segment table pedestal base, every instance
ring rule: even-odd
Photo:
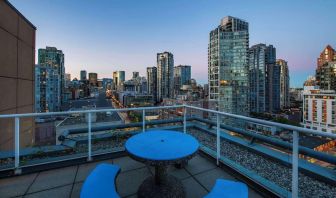
[[[180,180],[179,180],[173,176],[169,175],[166,175],[163,179],[162,177],[159,185],[155,181],[155,177],[152,176],[147,178],[141,185],[138,190],[138,194],[137,192],[139,198],[183,198],[185,197],[185,193],[184,188]]]

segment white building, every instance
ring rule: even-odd
[[[305,86],[303,94],[303,120],[302,125],[306,128],[332,133],[336,133],[336,119],[335,115],[336,107],[336,94],[334,90],[320,90],[318,86]]]

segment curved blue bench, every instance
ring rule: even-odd
[[[90,174],[86,179],[82,187],[80,195],[81,198],[94,198],[99,197],[118,198],[120,197],[116,191],[115,182],[117,176],[120,171],[120,167],[115,165],[102,163],[104,164],[99,164]]]
[[[248,198],[248,188],[246,184],[239,182],[232,181],[220,179],[217,179],[215,185],[209,193],[209,194],[204,197],[205,198]]]

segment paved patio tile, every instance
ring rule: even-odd
[[[72,166],[70,167],[62,168],[58,169],[41,172],[38,176],[35,181],[30,188],[28,192],[29,193],[40,191],[52,188],[69,184],[72,184],[75,178],[75,175],[77,170],[77,166]]]
[[[79,197],[81,188],[84,180],[94,167],[100,163],[109,163],[114,162],[122,168],[122,172],[117,177],[116,182],[117,190],[120,196],[124,198],[135,198],[138,188],[145,179],[154,173],[154,167],[149,168],[142,164],[128,157],[124,157],[116,159],[89,163],[77,166],[73,166],[20,176],[10,178],[0,179],[0,198],[19,197],[24,195],[28,190],[28,194],[24,197],[42,197],[51,198],[55,197],[60,198],[75,198]],[[196,198],[205,196],[212,188],[216,179],[221,178],[232,180],[236,180],[235,178],[216,165],[205,157],[198,155],[192,159],[184,169],[178,169],[173,166],[169,166],[168,173],[180,179],[183,184],[186,191],[187,198]],[[262,196],[249,187],[249,198],[261,198]],[[74,181],[80,181],[74,183]],[[77,171],[76,179],[75,176]]]
[[[193,176],[204,186],[205,186],[208,191],[210,191],[214,185],[217,178],[218,179],[225,179],[229,180],[236,181],[236,179],[230,175],[220,168],[217,168],[213,169]]]
[[[80,194],[81,188],[83,184],[83,182],[78,182],[80,183],[75,183],[72,190],[71,194],[71,198],[79,198],[80,196]]]
[[[79,166],[75,181],[77,182],[81,182],[84,181],[94,168],[99,164],[103,163],[107,163],[112,164],[112,160],[106,160],[104,161],[94,162],[83,164]]]
[[[144,180],[151,175],[150,171],[145,167],[143,168],[134,170],[122,173],[119,174],[117,178],[117,190],[120,196],[124,197],[125,196],[129,196],[134,194],[138,192],[137,191],[139,187]]]
[[[196,182],[196,180],[191,177],[190,178],[183,180],[182,183],[184,186],[186,194],[186,198],[202,198],[208,193],[200,184]]]
[[[38,173],[36,173],[32,174],[14,177],[2,179],[0,179],[0,197],[3,198],[18,196],[24,195],[24,194],[28,189],[28,188],[32,183],[37,174]]]
[[[125,156],[127,157],[123,157],[119,158],[113,160],[114,164],[118,165],[122,168],[121,169],[122,172],[131,170],[140,168],[145,167],[145,164],[139,162],[134,160],[129,157]]]
[[[125,198],[137,198],[137,195],[135,194],[133,195],[132,195],[124,197]]]
[[[30,194],[26,195],[25,198],[67,198],[69,197],[71,192],[72,184],[70,185],[64,186],[43,191]]]
[[[217,166],[213,163],[207,159],[199,155],[196,156],[190,160],[189,159],[188,165],[184,168],[188,171],[193,175],[196,174],[209,170],[216,168]]]
[[[248,188],[248,197],[251,198],[263,198],[263,196],[262,196],[252,189],[250,188]]]

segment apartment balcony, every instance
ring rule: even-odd
[[[154,173],[153,167],[136,161],[129,157],[124,147],[126,140],[135,134],[157,129],[178,131],[192,135],[200,142],[200,148],[197,155],[189,161],[187,165],[181,168],[172,166],[168,168],[168,173],[178,178],[183,184],[187,197],[204,197],[214,185],[216,179],[222,178],[229,180],[240,181],[248,185],[249,191],[249,197],[336,197],[336,163],[335,134],[323,132],[241,116],[185,105],[178,106],[153,107],[120,109],[106,109],[64,112],[27,114],[0,115],[0,123],[10,125],[10,130],[3,133],[12,141],[12,146],[0,146],[0,197],[78,197],[83,182],[96,165],[103,162],[119,165],[122,172],[117,176],[116,183],[117,191],[121,197],[136,197],[138,187],[146,178]],[[276,127],[283,133],[275,135],[259,134],[247,130],[246,126],[248,122],[258,123],[262,125]],[[34,123],[33,130],[26,127],[29,120],[46,120],[46,123]],[[315,141],[319,143],[312,148],[307,142]],[[108,119],[96,118],[105,112]],[[117,117],[115,121],[110,117]]]

